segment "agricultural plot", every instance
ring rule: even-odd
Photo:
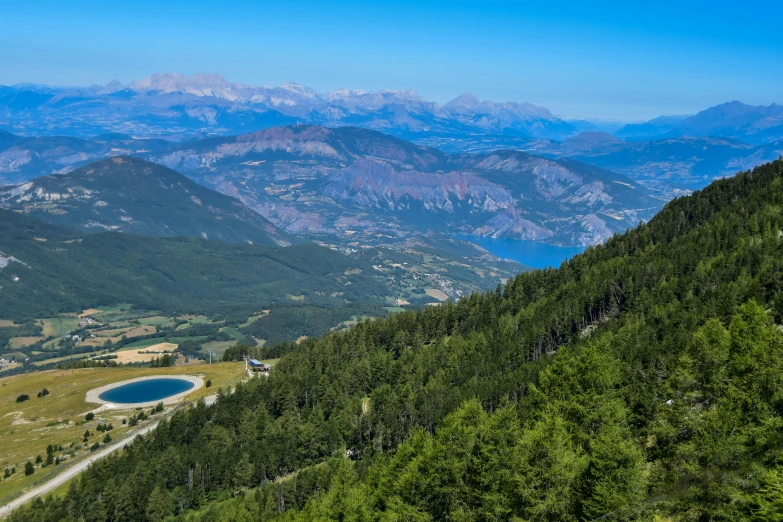
[[[118,357],[112,360],[118,363],[126,364],[131,363],[136,363],[149,362],[153,359],[163,354],[163,352],[174,352],[177,348],[177,344],[165,342],[161,343],[159,338],[146,340],[154,343],[145,347],[125,349],[112,353]]]
[[[9,347],[16,350],[30,346],[38,342],[47,339],[44,337],[39,337],[17,337],[9,339]]]
[[[174,326],[175,322],[175,318],[160,316],[153,316],[151,317],[141,318],[138,320],[141,325],[154,326],[160,328],[166,328]]]
[[[80,319],[76,317],[60,316],[62,317],[40,319],[43,330],[43,337],[61,337],[68,334],[72,331],[78,328]]]

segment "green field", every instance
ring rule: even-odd
[[[9,345],[10,349],[19,349],[27,347],[45,339],[45,337],[16,337],[9,339]]]
[[[188,340],[192,340],[198,342],[202,342],[207,340],[207,336],[197,336],[193,337],[171,337],[167,338],[167,342],[179,344],[183,342]]]
[[[61,316],[54,318],[49,318],[41,319],[40,322],[42,325],[44,337],[61,337],[78,328],[79,322],[80,321],[78,317]]]
[[[164,342],[164,338],[160,337],[145,339],[133,342],[129,344],[124,345],[120,350],[133,349],[145,348],[150,346]]]
[[[202,347],[200,351],[205,357],[209,357],[209,350],[212,349],[213,351],[213,360],[220,359],[225,351],[230,347],[236,344],[235,339],[230,341],[217,341],[205,343]]]
[[[173,318],[161,316],[153,316],[151,317],[146,317],[138,319],[139,323],[142,325],[150,325],[155,326],[161,328],[165,328],[173,326],[175,322]]]
[[[52,370],[25,374],[0,379],[0,439],[2,446],[0,453],[0,470],[15,466],[17,471],[12,477],[0,481],[0,505],[10,496],[34,484],[58,467],[51,465],[43,468],[38,465],[34,474],[27,477],[23,473],[24,463],[40,454],[45,458],[47,444],[63,445],[64,451],[56,453],[60,458],[79,458],[90,452],[81,441],[86,428],[95,434],[89,438],[88,445],[102,441],[104,434],[94,430],[98,422],[113,423],[112,438],[116,440],[129,428],[121,423],[131,412],[124,410],[109,410],[97,413],[93,421],[85,423],[83,415],[99,406],[85,402],[86,391],[109,383],[147,375],[203,374],[203,378],[213,381],[213,387],[199,389],[186,398],[192,400],[216,393],[219,387],[227,387],[239,381],[244,375],[244,365],[237,363],[219,363],[210,365],[179,366],[168,368],[140,368],[136,367],[96,368],[73,370]],[[30,399],[20,404],[15,401],[20,394],[29,394]],[[49,396],[38,398],[37,393],[46,387],[50,392]]]
[[[33,363],[36,366],[40,366],[52,363],[74,359],[85,358],[89,356],[95,354],[74,354],[70,355],[47,359],[41,361],[37,361]]]
[[[237,327],[224,327],[219,330],[219,331],[228,335],[232,337],[233,340],[241,339],[243,336],[239,331]]]

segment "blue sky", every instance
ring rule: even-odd
[[[105,2],[72,0],[66,2],[0,0],[0,85],[27,82],[67,85],[104,84],[115,78],[125,82],[159,72],[217,72],[234,82],[274,86],[291,80],[322,91],[343,88],[370,90],[415,88],[427,99],[444,102],[466,91],[497,101],[527,101],[546,106],[560,116],[636,120],[667,114],[686,114],[733,99],[755,104],[783,103],[783,39],[779,23],[783,16],[783,2],[726,1],[590,2],[433,2],[429,1],[355,2],[146,1]]]

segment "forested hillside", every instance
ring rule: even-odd
[[[280,361],[269,376],[237,387],[233,394],[222,393],[215,406],[200,405],[178,414],[118,456],[95,464],[62,498],[39,501],[12,516],[12,520],[160,520],[178,515],[194,520],[715,520],[772,519],[780,514],[783,498],[781,458],[783,411],[783,159],[669,203],[652,221],[589,250],[557,269],[520,274],[501,289],[450,304],[363,323],[346,332],[306,341]]]
[[[164,237],[180,236],[197,237],[269,246],[287,246],[297,241],[264,218],[235,199],[204,187],[170,169],[136,158],[116,156],[95,162],[67,174],[41,176],[27,183],[0,189],[0,207],[23,212],[42,220],[87,232],[116,231]]]
[[[51,316],[97,306],[127,302],[139,308],[172,312],[212,313],[234,309],[257,310],[272,303],[292,303],[290,296],[297,296],[300,304],[340,306],[350,303],[370,303],[382,305],[390,291],[368,263],[313,244],[303,244],[284,248],[206,240],[184,237],[164,238],[114,232],[87,234],[50,224],[20,213],[0,209],[0,317],[20,320]]]

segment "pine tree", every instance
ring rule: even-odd
[[[147,519],[151,522],[161,522],[172,513],[171,499],[164,489],[157,485],[153,490],[148,501],[145,512]]]

